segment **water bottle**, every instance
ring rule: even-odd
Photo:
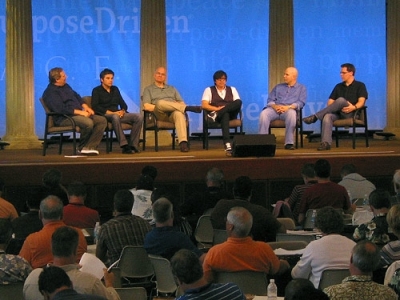
[[[315,224],[317,212],[315,209],[312,211],[311,221],[313,229],[315,229]]]
[[[94,229],[94,233],[93,231],[94,237],[94,243],[97,244],[98,237],[100,229],[100,222],[96,222]]]
[[[350,202],[353,203],[352,200],[353,200],[351,194],[350,190],[347,190],[347,192]]]
[[[267,288],[267,292],[268,300],[276,300],[277,298],[277,287],[274,279],[270,279],[270,282]]]
[[[369,210],[369,199],[368,194],[365,194],[363,200],[363,206],[365,210]]]

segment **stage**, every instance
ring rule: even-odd
[[[351,138],[342,137],[338,148],[333,144],[331,151],[316,151],[320,141],[314,138],[311,142],[305,137],[304,148],[293,150],[283,150],[283,138],[277,137],[276,151],[274,157],[226,157],[221,139],[210,139],[210,150],[204,150],[200,139],[190,139],[190,153],[181,153],[178,148],[172,151],[170,146],[161,146],[159,152],[154,152],[154,146],[146,146],[146,151],[129,155],[122,154],[116,142],[113,143],[113,152],[106,154],[104,141],[99,147],[100,155],[92,157],[72,157],[72,143],[64,143],[63,155],[58,155],[57,144],[50,145],[46,156],[42,156],[42,150],[14,150],[8,149],[0,150],[0,176],[6,183],[4,198],[10,201],[21,211],[25,210],[25,203],[27,192],[40,186],[42,174],[49,168],[58,168],[62,173],[64,186],[74,180],[79,180],[88,185],[88,194],[87,205],[109,214],[112,209],[112,197],[116,190],[123,188],[133,188],[142,168],[146,165],[153,165],[159,170],[155,186],[167,188],[183,201],[186,196],[203,187],[206,172],[211,167],[218,167],[224,171],[227,189],[231,189],[236,177],[243,175],[249,176],[254,182],[253,196],[256,203],[269,207],[278,200],[288,196],[294,185],[301,183],[300,171],[303,164],[322,158],[329,160],[332,166],[332,181],[340,181],[339,171],[343,164],[354,163],[359,173],[371,180],[378,187],[387,188],[393,194],[393,189],[391,181],[394,171],[400,167],[400,141],[395,139],[390,140],[371,138],[369,147],[365,148],[365,139],[358,137],[355,150],[351,148]]]

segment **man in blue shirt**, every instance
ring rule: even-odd
[[[294,150],[293,142],[294,138],[293,135],[297,121],[297,111],[303,108],[305,104],[307,95],[305,86],[297,82],[298,72],[296,68],[292,67],[288,67],[285,71],[283,78],[285,82],[277,85],[273,88],[268,97],[267,105],[261,112],[259,120],[259,134],[268,134],[269,132],[270,123],[275,120],[285,120],[285,150]]]

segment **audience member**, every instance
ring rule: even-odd
[[[242,106],[242,102],[238,93],[235,87],[227,86],[227,74],[222,70],[217,70],[213,76],[214,86],[208,87],[204,90],[202,98],[202,108],[208,111],[207,120],[202,120],[205,122],[220,123],[222,131],[222,136],[226,154],[228,156],[232,156],[232,150],[229,127],[229,121],[237,118],[237,116]]]
[[[194,245],[189,236],[186,235],[173,226],[173,220],[174,216],[172,203],[166,198],[161,198],[153,203],[153,216],[157,225],[145,236],[144,247],[148,254],[159,255],[170,260],[173,255],[180,249],[187,249],[195,253],[201,262],[202,262],[205,256],[203,252]]]
[[[382,189],[378,189],[371,192],[369,196],[369,206],[374,216],[372,220],[367,223],[359,225],[355,230],[352,238],[356,241],[364,240],[365,239],[370,241],[378,245],[383,245],[389,242],[391,238],[386,217],[390,207],[390,195],[388,191]]]
[[[45,266],[47,264],[53,261],[53,256],[51,250],[51,236],[58,228],[66,225],[62,220],[62,216],[63,206],[61,200],[56,196],[50,195],[41,201],[40,205],[39,216],[43,224],[43,228],[39,231],[31,234],[26,238],[19,254],[22,257],[28,261],[34,269]],[[77,262],[87,250],[87,244],[84,236],[81,230],[77,229],[79,236],[79,241],[77,251]]]
[[[104,284],[95,276],[89,273],[80,270],[80,265],[76,263],[77,259],[77,249],[79,237],[79,229],[74,228],[67,226],[61,226],[53,234],[51,238],[51,248],[54,259],[53,265],[60,268],[66,272],[73,285],[76,292],[88,295],[95,295],[103,297],[110,300],[120,299],[113,286],[114,278],[114,274],[107,272],[107,268],[104,268]],[[37,268],[31,272],[25,282],[23,290],[25,300],[34,300],[41,299],[40,291],[42,291],[38,279],[43,271],[43,268]]]
[[[351,203],[347,192],[345,188],[330,180],[331,170],[331,165],[326,159],[318,159],[315,164],[315,172],[318,182],[306,190],[302,196],[299,211],[298,223],[303,224],[307,210],[310,209],[317,209],[329,206],[339,209],[343,209],[347,213],[352,213],[353,211]]]
[[[48,170],[43,174],[42,179],[42,184],[45,190],[46,195],[45,193],[44,197],[51,195],[57,196],[63,202],[63,206],[68,204],[68,200],[67,189],[63,186],[61,182],[62,180],[62,172],[57,169],[52,168]]]
[[[104,131],[107,125],[107,120],[102,116],[96,115],[94,111],[85,103],[83,101],[80,95],[73,90],[66,82],[67,76],[62,68],[57,67],[51,69],[49,72],[49,83],[42,97],[48,108],[53,112],[61,114],[53,117],[55,124],[61,126],[70,126],[71,124],[70,120],[62,115],[68,115],[74,120],[76,125],[80,128],[80,136],[78,149],[81,154],[86,155],[97,155],[100,153],[96,149],[100,143],[103,137]]]
[[[266,275],[281,274],[289,270],[290,267],[287,261],[281,260],[277,257],[272,249],[267,243],[260,241],[255,241],[249,236],[253,223],[253,218],[250,212],[246,209],[242,207],[232,207],[227,215],[226,227],[228,238],[226,242],[216,245],[209,249],[204,260],[203,266],[204,276],[208,282],[212,282],[214,278],[214,273],[220,271],[242,271],[246,270],[262,272],[266,273]]]
[[[355,242],[340,234],[344,229],[343,217],[338,211],[331,207],[324,207],[318,211],[316,218],[316,227],[322,232],[322,236],[320,239],[310,242],[305,249],[300,259],[291,272],[293,278],[303,278],[310,279],[316,288],[318,287],[322,272],[326,269],[339,269],[347,268],[350,257],[351,251],[355,244]]]
[[[151,165],[147,165],[141,169],[141,175],[146,175],[150,176],[153,180],[154,182],[158,174],[158,172],[157,168]]]
[[[143,121],[143,118],[140,113],[129,113],[127,104],[122,97],[118,87],[113,85],[114,77],[114,72],[109,69],[104,69],[100,74],[100,80],[101,84],[92,90],[92,107],[96,114],[103,116],[107,119],[107,121],[112,123],[113,129],[115,133],[123,154],[128,154],[140,152],[139,147],[139,139]],[[129,124],[131,127],[129,143],[126,138],[123,130],[121,124]]]
[[[70,279],[64,270],[58,267],[54,266],[48,266],[43,269],[39,276],[38,284],[38,288],[40,292],[46,300],[68,300],[72,299],[77,300],[102,300],[106,298],[95,295],[89,295],[79,294],[73,289],[73,285]]]
[[[213,167],[207,171],[206,178],[206,188],[201,192],[197,192],[188,197],[181,206],[181,210],[182,214],[189,222],[192,228],[196,228],[198,219],[209,209],[213,209],[218,201],[222,199],[230,199],[233,197],[225,190],[224,177],[223,171],[217,168]]]
[[[396,170],[394,175],[393,176],[393,180],[395,195],[391,197],[391,203],[392,205],[396,204],[400,204],[400,169],[398,170]]]
[[[151,221],[153,218],[152,206],[151,195],[154,189],[153,184],[153,179],[151,176],[141,174],[138,180],[136,187],[130,190],[134,197],[134,201],[132,209],[132,214],[141,217],[146,220]]]
[[[259,120],[259,134],[268,134],[269,132],[270,123],[275,120],[281,120],[285,121],[285,150],[294,150],[294,133],[297,123],[297,111],[301,110],[306,103],[307,93],[305,86],[297,82],[298,72],[296,68],[292,67],[288,67],[284,73],[284,83],[277,84],[268,95],[267,106],[262,109]]]
[[[173,122],[175,125],[176,130],[181,152],[189,152],[188,142],[186,120],[185,113],[189,111],[197,113],[201,113],[201,106],[187,106],[176,88],[170,85],[166,84],[166,69],[163,67],[159,67],[155,70],[154,77],[155,82],[151,85],[146,87],[143,92],[143,108],[147,111],[153,112],[158,120]]]
[[[381,257],[379,265],[380,268],[388,266],[395,261],[400,260],[400,204],[395,204],[397,205],[392,206],[389,211],[386,217],[387,222],[389,227],[397,238],[397,241],[392,241],[383,246],[380,253]]]
[[[203,276],[203,272],[202,267],[196,255],[191,251],[186,249],[182,249],[177,252],[174,255],[171,259],[171,266],[172,272],[180,288],[185,293],[176,299],[181,300],[197,299],[208,300],[219,300],[224,299],[228,300],[247,299],[237,285],[233,283],[208,283]]]
[[[80,228],[94,228],[96,223],[100,221],[99,213],[95,210],[85,206],[85,201],[87,194],[85,185],[82,182],[76,181],[68,185],[68,190],[69,204],[64,207],[63,212],[63,220],[66,225],[73,226]]]
[[[320,290],[315,288],[313,284],[310,280],[302,278],[298,278],[290,281],[287,285],[285,289],[285,295],[284,300],[310,300],[308,299],[317,300],[329,300],[329,298],[324,292]]]
[[[353,248],[350,260],[350,264],[349,268],[351,276],[346,277],[341,284],[334,285],[326,288],[324,290],[331,300],[340,299],[383,299],[388,300],[393,299],[397,299],[397,294],[390,287],[379,284],[372,280],[373,271],[377,268],[380,259],[379,252],[379,248],[373,243],[369,241],[361,241]]]
[[[259,241],[276,241],[276,233],[283,227],[267,208],[250,202],[252,194],[252,186],[253,184],[250,178],[246,176],[241,176],[236,178],[233,190],[234,200],[225,200],[225,199],[218,201],[211,214],[211,220],[214,229],[225,229],[225,225],[226,217],[231,208],[238,206],[246,208],[251,214],[254,221],[251,230],[251,234],[254,240]]]
[[[358,198],[363,198],[370,195],[370,193],[376,189],[375,185],[362,176],[356,172],[356,167],[352,164],[347,164],[342,167],[340,174],[342,180],[337,184],[344,186],[350,194],[352,198],[350,200]]]
[[[3,198],[2,197],[4,191],[5,183],[0,177],[0,218],[4,219],[8,219],[10,222],[18,217],[18,213],[15,208],[14,205]]]
[[[17,255],[9,254],[0,254],[0,291],[1,289],[1,285],[5,285],[17,283],[23,283],[26,279],[32,270],[31,265],[23,258]]]
[[[123,248],[128,245],[137,246],[142,246],[144,243],[144,238],[147,232],[151,231],[151,227],[147,221],[140,217],[132,215],[131,211],[133,206],[133,194],[128,190],[118,190],[114,196],[114,205],[115,217],[105,223],[101,226],[97,240],[96,256],[104,262],[111,264],[118,260]]]

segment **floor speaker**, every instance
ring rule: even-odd
[[[252,135],[235,135],[233,142],[233,156],[238,157],[246,157],[251,156],[262,157],[266,156],[271,157],[275,155],[276,145],[276,138],[274,134],[256,134]]]

